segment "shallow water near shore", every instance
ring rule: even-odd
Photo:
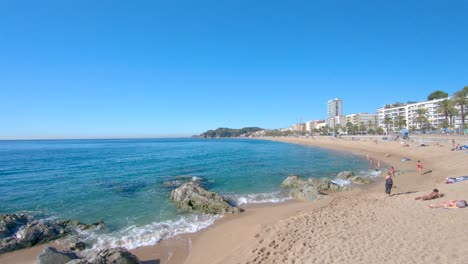
[[[97,232],[87,232],[70,239],[83,240],[97,248],[120,246],[131,248],[154,244],[162,239],[183,233],[195,232],[212,224],[220,216],[209,216],[179,213],[167,199],[172,188],[166,183],[201,178],[202,184],[210,190],[222,193],[239,205],[268,202],[281,202],[290,198],[278,186],[290,174],[306,177],[333,177],[342,170],[352,170],[359,175],[371,175],[376,173],[369,170],[367,160],[353,154],[278,142],[247,139],[123,139],[118,140],[48,140],[26,141],[0,141],[0,176],[3,182],[0,186],[0,213],[29,213],[41,218],[74,219],[89,223],[104,220],[108,228]]]

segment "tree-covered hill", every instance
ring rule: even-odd
[[[264,130],[264,129],[257,127],[246,127],[244,128],[239,129],[225,128],[219,128],[215,130],[209,130],[201,134],[200,133],[200,137],[205,138],[210,138],[231,137],[247,137],[258,131]]]

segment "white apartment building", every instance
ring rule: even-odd
[[[367,126],[368,126],[370,122],[374,125],[377,125],[379,119],[377,114],[359,113],[357,114],[351,114],[346,116],[346,123],[350,122],[351,123],[354,125],[359,125],[362,123],[363,123]]]
[[[426,109],[426,114],[427,120],[431,127],[435,128],[439,128],[440,124],[444,121],[445,117],[442,113],[438,113],[439,106],[438,103],[442,101],[451,98],[436,99],[429,101],[423,101],[419,102],[391,108],[385,108],[385,107],[377,109],[378,115],[378,122],[380,127],[387,129],[384,121],[386,117],[390,117],[392,121],[389,125],[389,132],[397,132],[398,128],[395,122],[398,116],[403,116],[406,123],[406,129],[410,129],[412,127],[416,128],[417,130],[421,129],[420,124],[417,120],[417,109]],[[459,125],[459,118],[455,116],[455,126]]]
[[[336,98],[334,99],[328,100],[327,105],[327,121],[330,128],[333,128],[334,126],[339,124],[343,126],[346,124],[346,117],[343,116],[343,102],[340,98]]]
[[[326,124],[325,120],[312,120],[307,122],[306,123],[306,131],[309,132],[310,132],[315,129],[320,129],[320,128],[325,126]]]

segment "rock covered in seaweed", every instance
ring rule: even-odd
[[[59,221],[37,220],[30,216],[22,214],[5,214],[0,216],[0,254],[20,249],[29,247],[54,240],[69,234],[76,230],[84,230],[92,228],[101,228],[104,224],[102,221],[94,224],[84,224],[78,221],[65,220]]]
[[[206,190],[200,186],[195,182],[187,182],[181,186],[171,192],[170,199],[173,203],[174,202],[179,209],[185,211],[191,211],[209,214],[214,214],[237,213],[242,211],[240,208],[230,205],[227,199],[217,193],[211,192]]]

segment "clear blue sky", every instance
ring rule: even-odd
[[[439,89],[451,94],[468,84],[468,0],[434,1],[253,1],[249,0],[221,1],[26,1],[0,1],[0,138],[59,138],[173,136],[198,134],[212,128],[256,126],[267,128],[285,127],[301,120],[319,119],[326,117],[326,100],[337,97],[343,98],[345,114],[360,112],[375,112],[376,108],[395,101],[424,100],[431,91]]]

